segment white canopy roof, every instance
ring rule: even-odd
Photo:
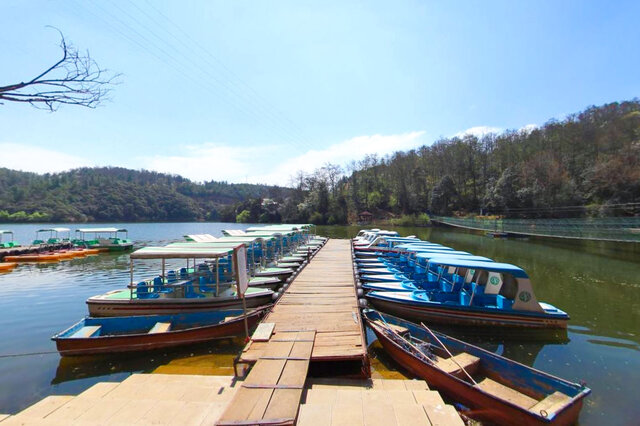
[[[77,232],[88,233],[105,233],[124,232],[128,232],[126,231],[128,230],[119,228],[111,227],[107,227],[103,228],[81,228],[76,230]]]

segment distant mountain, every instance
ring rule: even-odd
[[[281,201],[290,196],[291,189],[273,186],[248,184],[233,184],[213,181],[202,184],[195,183],[183,177],[142,170],[133,170],[116,167],[82,168],[60,173],[42,175],[0,168],[0,221],[41,221],[64,222],[107,221],[178,221],[217,220],[222,209],[253,199],[268,198]]]

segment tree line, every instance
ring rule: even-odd
[[[177,221],[220,220],[224,207],[250,199],[270,197],[280,199],[290,193],[289,189],[266,185],[234,184],[213,181],[200,184],[179,176],[141,170],[141,171],[115,167],[82,168],[66,172],[42,175],[0,168],[0,222],[80,222],[103,221],[130,222],[145,221]]]
[[[500,134],[470,135],[441,139],[432,144],[383,157],[368,155],[344,168],[330,163],[310,173],[299,172],[293,176],[290,187],[210,182],[199,184],[179,176],[113,167],[103,168],[84,168],[62,173],[43,175],[0,169],[0,221],[190,221],[201,220],[234,222],[343,224],[357,222],[359,213],[367,210],[379,219],[388,219],[397,224],[426,223],[429,214],[444,215],[498,215],[506,217],[560,217],[594,215],[640,215],[640,100],[634,99],[589,108],[560,120],[553,119],[538,128],[506,131]]]
[[[384,158],[374,155],[365,156],[362,160],[350,164],[346,172],[335,166],[328,165],[309,174],[298,174],[296,181],[297,210],[293,214],[297,221],[305,219],[317,223],[344,223],[357,221],[358,213],[367,210],[377,218],[410,217],[418,219],[425,213],[440,215],[495,215],[527,218],[596,215],[640,215],[640,100],[634,100],[589,107],[561,120],[553,119],[538,128],[506,131],[500,134],[468,135],[441,139],[430,145],[392,154]]]

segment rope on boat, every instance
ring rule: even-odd
[[[43,352],[34,352],[28,353],[8,354],[0,354],[0,358],[8,358],[15,357],[32,356],[39,355],[54,354],[59,352],[57,351],[45,351]]]

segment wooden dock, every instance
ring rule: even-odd
[[[279,332],[277,337],[270,339],[261,356],[254,365],[216,425],[221,426],[264,424],[272,425],[279,424],[285,425],[294,424],[298,411],[306,379],[315,337],[315,331]]]
[[[243,389],[241,380],[228,376],[175,375],[166,374],[134,374],[120,383],[108,382],[98,383],[78,395],[59,395],[49,396],[15,415],[0,415],[0,426],[31,425],[72,425],[76,426],[103,425],[195,425],[210,426],[222,420],[221,416]],[[430,390],[425,381],[413,380],[381,380],[309,379],[302,390],[297,422],[301,426],[347,425],[386,426],[425,425],[460,426],[464,425],[453,406],[444,403],[438,392]]]
[[[53,425],[62,424],[85,425],[105,424],[114,425],[147,425],[156,424],[213,425],[364,425],[368,426],[439,425],[464,426],[453,405],[446,405],[438,393],[430,390],[426,382],[418,380],[391,380],[369,379],[370,373],[363,327],[358,308],[349,240],[329,240],[288,287],[269,315],[264,320],[238,358],[239,362],[254,365],[246,378],[214,376],[157,374],[135,374],[120,383],[99,383],[76,396],[63,395],[49,396],[14,416],[0,415],[0,425]],[[367,378],[361,379],[307,378],[313,362],[320,364],[329,363],[330,371],[341,370],[343,365],[357,364],[357,374]]]
[[[318,251],[310,262],[290,284],[263,322],[276,324],[271,339],[279,339],[280,334],[293,330],[307,330],[316,332],[311,358],[311,362],[351,362],[358,367],[362,376],[369,377],[370,373],[362,323],[359,312],[351,253],[350,240],[331,239]],[[238,359],[238,363],[254,364],[262,355],[269,342],[252,340],[246,346]]]

